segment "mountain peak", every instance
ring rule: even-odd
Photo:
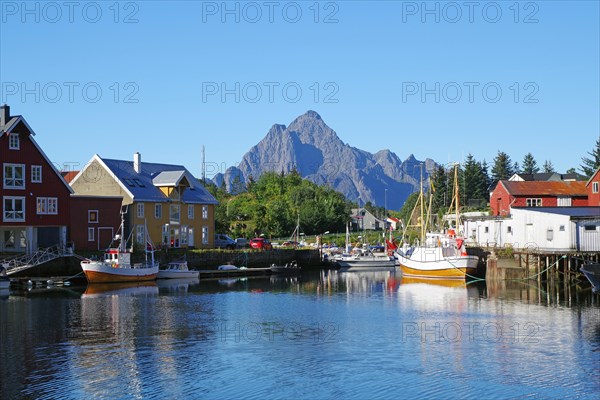
[[[308,110],[306,113],[299,117],[300,118],[304,117],[314,119],[320,120],[322,119],[320,115],[315,111],[311,110]]]

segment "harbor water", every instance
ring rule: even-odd
[[[175,399],[188,398],[310,399],[485,398],[546,398],[597,399],[600,392],[600,297],[585,287],[551,296],[545,288],[516,282],[499,288],[486,286],[485,282],[465,283],[442,281],[432,282],[404,279],[394,271],[343,272],[323,270],[292,277],[266,277],[197,281],[163,281],[141,284],[23,289],[0,293],[0,398],[51,399],[112,398],[134,399],[147,398]]]

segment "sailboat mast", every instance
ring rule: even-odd
[[[455,206],[456,230],[456,234],[460,233],[459,232],[459,196],[458,175],[458,164],[455,164],[454,179],[454,186]]]
[[[425,235],[424,214],[424,203],[423,182],[423,164],[420,164],[420,208],[421,224],[420,222],[421,228],[421,241],[424,242],[425,240]]]

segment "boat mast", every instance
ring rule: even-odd
[[[419,165],[420,169],[420,197],[419,195],[420,203],[420,215],[421,219],[420,223],[421,227],[421,242],[424,243],[425,241],[425,235],[424,214],[424,203],[423,182],[423,165],[422,163]]]
[[[458,164],[455,164],[454,169],[455,167],[454,176],[454,190],[455,202],[456,233],[458,236],[459,232],[459,227],[460,223],[459,218],[459,196],[458,175]]]

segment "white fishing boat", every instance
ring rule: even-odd
[[[146,234],[145,257],[145,262],[132,264],[131,261],[132,250],[126,248],[126,241],[122,236],[124,229],[124,211],[121,214],[121,225],[119,229],[122,235],[117,234],[113,242],[118,241],[119,245],[115,248],[109,248],[104,255],[104,259],[100,261],[96,261],[87,259],[81,262],[81,266],[86,277],[89,283],[130,282],[135,282],[155,280],[157,276],[159,268],[159,264],[154,259],[154,248],[147,235],[147,230],[144,226]]]
[[[157,279],[169,279],[192,278],[199,278],[199,271],[191,270],[188,269],[188,265],[186,260],[182,260],[178,261],[174,261],[169,263],[166,268],[158,271]]]
[[[421,189],[419,198],[413,212],[419,207],[420,211],[419,227],[421,228],[421,239],[414,245],[404,244],[402,248],[395,251],[395,256],[400,264],[403,276],[450,279],[463,279],[467,276],[475,274],[478,262],[478,257],[467,254],[464,239],[458,234],[460,226],[459,202],[458,189],[458,175],[457,166],[455,166],[454,183],[454,194],[450,208],[455,210],[455,229],[449,229],[441,233],[426,233],[431,205],[431,196],[429,203],[427,218],[424,212],[424,203],[423,184],[421,178]]]

